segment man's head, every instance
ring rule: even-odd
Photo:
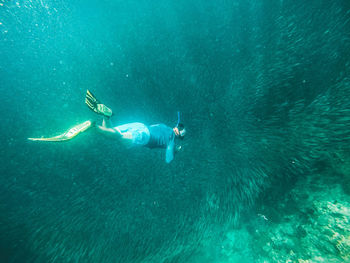
[[[180,123],[175,127],[173,129],[176,136],[177,137],[181,139],[183,139],[186,133],[186,131],[184,125],[181,123]]]

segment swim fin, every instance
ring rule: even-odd
[[[85,131],[92,126],[92,122],[88,120],[89,121],[85,121],[85,122],[75,126],[64,133],[60,135],[54,137],[48,138],[28,138],[28,140],[35,141],[44,141],[57,142],[69,140],[73,138],[79,134],[80,133]]]
[[[88,90],[87,91],[85,99],[85,102],[90,109],[97,113],[105,116],[108,117],[112,116],[112,110],[105,105],[99,102],[95,96]]]

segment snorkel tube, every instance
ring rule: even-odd
[[[180,123],[180,119],[181,121],[180,116],[180,111],[177,111],[178,118],[176,126],[177,128]]]

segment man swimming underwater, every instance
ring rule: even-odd
[[[150,148],[166,148],[166,154],[165,159],[168,164],[173,160],[175,152],[181,148],[180,146],[176,147],[175,142],[176,139],[183,139],[186,133],[185,127],[180,121],[180,115],[178,111],[178,122],[176,126],[172,128],[163,124],[156,124],[148,126],[142,123],[137,122],[124,124],[113,128],[110,122],[110,118],[112,115],[112,110],[105,105],[99,102],[93,94],[88,89],[87,91],[85,101],[88,107],[96,113],[103,115],[102,125],[95,125],[89,120],[70,129],[61,135],[49,138],[28,138],[29,140],[36,141],[65,141],[74,138],[75,136],[91,127],[97,127],[100,132],[127,145],[131,145],[142,146]]]

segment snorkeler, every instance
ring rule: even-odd
[[[175,152],[181,150],[180,146],[175,147],[175,139],[183,139],[186,133],[185,127],[180,121],[180,114],[178,111],[178,121],[176,126],[172,128],[163,124],[156,124],[148,126],[140,122],[129,123],[114,127],[111,125],[110,118],[113,114],[111,109],[97,100],[95,96],[87,89],[85,100],[86,105],[93,111],[98,114],[103,115],[102,125],[95,125],[89,120],[70,129],[61,135],[49,138],[28,138],[29,140],[36,141],[64,141],[69,140],[91,127],[97,127],[101,133],[126,145],[136,145],[151,148],[166,148],[166,154],[165,159],[168,164],[173,160]]]

